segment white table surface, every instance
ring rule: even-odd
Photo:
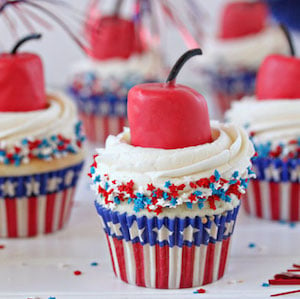
[[[241,211],[232,242],[232,248],[228,267],[225,275],[220,281],[202,287],[208,292],[204,294],[196,294],[192,293],[198,288],[175,290],[165,290],[149,289],[128,285],[115,278],[112,270],[103,232],[93,204],[93,194],[88,187],[87,168],[80,181],[76,196],[76,200],[70,221],[64,230],[54,234],[30,239],[0,239],[0,244],[6,247],[0,250],[0,298],[6,299],[17,298],[33,298],[47,299],[51,296],[57,299],[86,298],[146,298],[228,298],[269,298],[270,294],[297,289],[300,289],[300,286],[278,286],[262,287],[262,283],[267,281],[275,274],[291,268],[292,264],[300,261],[300,224],[293,227],[288,224],[284,224],[277,222],[271,222],[250,218]],[[282,298],[299,298],[300,294],[293,294]],[[82,275],[75,276],[73,272],[77,270],[82,271]],[[91,266],[91,262],[97,262],[99,266]],[[256,247],[250,248],[249,243],[254,243]]]

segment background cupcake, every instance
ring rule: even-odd
[[[221,115],[229,108],[232,101],[240,99],[244,96],[254,94],[256,74],[259,66],[267,55],[274,53],[289,54],[288,43],[284,34],[279,27],[268,22],[268,9],[265,3],[258,1],[251,2],[243,1],[235,1],[227,3],[222,12],[218,32],[216,37],[212,38],[208,38],[204,44],[204,49],[206,56],[201,66],[203,71],[208,77],[211,86],[211,90]]]
[[[30,53],[17,53],[19,46],[28,40],[40,38],[40,35],[30,35],[19,42],[10,54],[1,54],[0,59],[1,74],[0,79],[1,90],[0,103],[0,237],[27,237],[45,233],[50,233],[62,228],[68,219],[70,214],[76,184],[83,162],[82,142],[83,138],[75,107],[71,100],[60,94],[46,95],[45,90],[42,63],[38,55]]]
[[[300,221],[300,194],[299,190],[300,148],[300,92],[299,85],[295,84],[300,78],[299,66],[300,62],[298,58],[279,55],[273,55],[266,58],[259,71],[257,83],[257,93],[255,98],[247,98],[234,104],[232,108],[228,113],[228,119],[244,125],[250,133],[257,153],[257,157],[253,161],[257,179],[250,182],[248,196],[245,206],[247,212],[256,217],[275,220]]]
[[[127,113],[126,109],[127,101],[127,92],[133,85],[145,82],[150,82],[156,80],[161,69],[161,61],[159,53],[155,47],[146,42],[143,26],[141,20],[133,15],[128,18],[121,16],[120,11],[121,7],[118,6],[112,14],[100,15],[99,11],[92,6],[86,22],[85,33],[90,44],[89,57],[77,63],[74,67],[69,89],[70,93],[76,102],[80,112],[80,116],[83,121],[87,136],[90,141],[103,143],[109,134],[115,134],[119,133],[127,122]],[[123,1],[118,1],[119,5]]]
[[[205,100],[200,94],[186,86],[175,84],[176,75],[186,60],[192,56],[199,54],[200,49],[195,49],[184,54],[171,71],[166,84],[155,83],[138,85],[131,89],[129,93],[128,107],[130,128],[117,136],[111,136],[107,139],[105,149],[99,149],[91,168],[92,186],[97,195],[95,205],[102,220],[108,243],[114,271],[117,277],[128,283],[140,286],[155,288],[184,288],[206,284],[221,278],[224,274],[230,242],[239,208],[241,195],[245,193],[248,179],[251,175],[250,164],[253,148],[244,130],[232,125],[210,124]],[[152,125],[160,120],[160,126]],[[195,119],[202,120],[195,123]]]

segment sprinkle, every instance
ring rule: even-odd
[[[256,244],[254,243],[249,243],[248,246],[250,248],[255,248],[256,246]]]
[[[295,222],[291,222],[290,224],[289,222],[289,226],[292,228],[295,228],[296,227],[296,223]]]
[[[94,266],[98,266],[98,263],[97,262],[93,262],[89,265]]]
[[[198,289],[192,293],[196,294],[205,293],[206,293],[206,290],[202,288]]]
[[[56,299],[56,297],[51,296],[49,297],[47,298],[49,299]]]
[[[269,287],[270,286],[269,283],[264,282],[264,284],[263,282],[261,286],[264,287]]]
[[[82,274],[82,272],[78,270],[77,270],[73,272],[75,276],[83,275]]]
[[[0,249],[5,249],[5,245],[1,244],[3,245],[0,245]]]

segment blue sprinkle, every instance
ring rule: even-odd
[[[193,204],[191,202],[187,202],[186,204],[187,208],[192,209],[193,208]]]
[[[97,262],[93,262],[89,265],[94,266],[98,266],[98,263]]]
[[[215,180],[218,181],[219,181],[220,177],[221,177],[220,173],[216,170],[214,172]]]
[[[27,145],[28,144],[28,140],[27,139],[23,139],[21,142],[22,145]]]
[[[248,246],[250,248],[255,248],[256,246],[256,244],[254,243],[249,243]]]
[[[201,209],[204,207],[204,203],[202,202],[198,202],[198,208]]]
[[[51,296],[47,299],[56,299],[56,297],[53,297]]]
[[[163,198],[166,200],[168,200],[169,196],[167,192],[163,192]]]
[[[284,220],[279,220],[279,223],[282,224],[286,224],[286,221]]]
[[[269,283],[264,283],[266,282],[262,283],[261,287],[262,286],[263,287],[269,287],[270,286]]]
[[[108,190],[109,189],[109,185],[108,182],[105,182],[105,190]]]
[[[169,188],[171,186],[171,182],[169,181],[165,182],[165,185],[163,185],[167,188]]]
[[[92,166],[90,169],[91,174],[94,174],[95,172],[95,168]]]
[[[239,176],[239,172],[237,171],[236,170],[233,174],[233,177],[236,178]]]
[[[199,196],[203,195],[201,194],[203,193],[199,190],[195,191],[194,190],[193,194],[198,197]]]
[[[291,222],[290,224],[289,222],[289,226],[292,228],[295,228],[296,227],[296,223],[295,222]]]
[[[97,175],[94,180],[95,184],[97,182],[100,182],[101,178],[100,175]]]
[[[114,201],[116,204],[120,204],[120,199],[118,197],[114,197]]]

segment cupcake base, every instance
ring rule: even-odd
[[[230,244],[230,239],[233,232],[239,207],[216,216],[208,217],[181,218],[177,217],[172,219],[167,217],[160,218],[156,216],[149,218],[145,216],[139,217],[125,213],[121,214],[116,211],[112,211],[95,202],[97,210],[102,219],[104,230],[106,235],[114,272],[117,277],[127,283],[144,287],[166,289],[173,289],[194,287],[204,285],[220,279],[223,275],[226,267]]]
[[[247,195],[245,198],[244,205],[246,212],[252,216],[259,218],[271,220],[278,220],[291,222],[296,221],[300,221],[300,184],[297,182],[272,182],[260,180],[251,180],[249,184]]]
[[[87,114],[80,112],[80,119],[82,120],[84,129],[87,137],[90,142],[104,144],[106,139],[110,135],[116,135],[123,131],[123,127],[127,125],[127,118],[122,116],[102,116]]]
[[[13,177],[0,177],[0,237],[16,238],[23,237],[30,237],[42,234],[52,233],[63,228],[70,216],[76,184],[82,167],[83,163],[79,164],[55,171],[33,175]]]

